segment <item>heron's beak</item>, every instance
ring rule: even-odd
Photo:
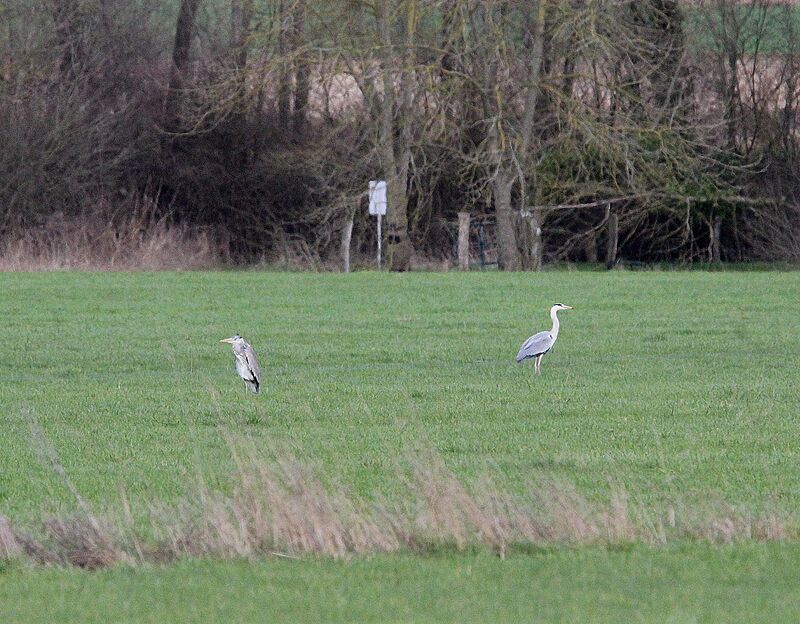
[[[228,338],[220,340],[221,343],[227,343],[231,344],[233,342],[231,338]]]
[[[574,307],[572,306],[564,306],[568,309],[574,309]]]

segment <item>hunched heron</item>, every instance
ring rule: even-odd
[[[560,303],[555,303],[550,310],[550,315],[553,323],[551,331],[542,331],[528,338],[521,347],[516,357],[517,364],[529,358],[535,358],[535,374],[541,374],[541,361],[543,357],[554,345],[558,336],[560,323],[557,314],[559,311],[572,309],[574,308]]]
[[[244,382],[247,389],[249,389],[255,394],[259,394],[260,384],[260,369],[256,355],[250,344],[237,334],[231,337],[221,340],[220,342],[231,344],[235,359],[236,370]]]

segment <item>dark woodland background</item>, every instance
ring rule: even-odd
[[[474,243],[503,270],[535,269],[552,262],[800,261],[799,111],[800,99],[800,13],[795,5],[753,1],[433,0],[172,0],[0,0],[0,254],[2,267],[61,263],[87,266],[153,262],[165,266],[275,262],[314,267],[338,264],[343,229],[353,221],[352,249],[356,257],[372,256],[375,245],[374,219],[367,215],[365,193],[369,179],[387,179],[390,208],[383,229],[388,266],[396,271],[453,258],[457,212],[471,212]]]

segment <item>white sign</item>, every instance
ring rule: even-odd
[[[387,193],[386,195],[387,185],[385,180],[376,181],[369,181],[369,215],[385,215],[387,211]]]

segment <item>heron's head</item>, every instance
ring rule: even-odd
[[[571,306],[566,305],[562,303],[556,303],[552,306],[551,311],[555,311],[570,310],[574,308]]]
[[[229,338],[224,339],[220,340],[220,342],[232,344],[238,343],[243,341],[243,339],[240,335],[236,334],[235,335]]]

